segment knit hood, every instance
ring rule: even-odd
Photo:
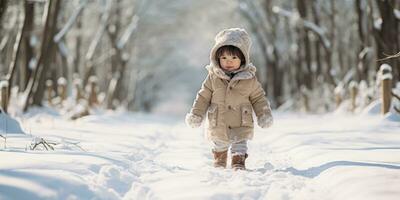
[[[219,67],[218,61],[216,57],[216,53],[219,48],[223,46],[231,45],[236,47],[240,49],[243,54],[245,58],[245,63],[237,70],[237,74],[233,79],[249,79],[255,77],[256,68],[250,62],[250,58],[249,54],[250,50],[251,42],[250,38],[248,34],[244,29],[238,28],[231,28],[229,29],[225,29],[218,33],[215,38],[215,44],[212,49],[210,55],[210,64],[206,67],[209,72],[216,74],[219,78],[230,80],[230,77]]]

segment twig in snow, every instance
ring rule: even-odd
[[[4,140],[4,149],[8,148],[7,147],[7,140],[6,136],[4,136],[0,134],[0,138],[1,136]]]
[[[73,145],[77,147],[81,150],[85,152],[87,151],[84,149],[79,145],[77,145],[81,142],[70,142],[64,141],[65,143]]]
[[[54,150],[54,147],[51,145],[55,145],[58,143],[52,142],[48,142],[42,138],[39,138],[38,141],[36,137],[33,144],[32,142],[31,145],[30,149],[32,150],[34,150],[40,145],[41,145],[47,150],[52,149],[50,150]]]

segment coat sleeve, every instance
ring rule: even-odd
[[[261,117],[266,117],[267,120],[272,120],[272,117],[270,105],[268,100],[265,95],[265,92],[260,84],[256,78],[255,81],[255,82],[252,88],[253,89],[251,93],[249,98],[254,110],[256,115],[259,120],[260,118]]]
[[[193,104],[191,111],[191,113],[201,117],[203,118],[210,104],[213,90],[212,88],[211,79],[210,75],[209,74],[202,84],[201,88],[197,94],[196,98]]]

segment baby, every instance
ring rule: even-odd
[[[215,44],[210,53],[210,65],[206,66],[208,74],[199,91],[190,112],[186,116],[185,121],[192,128],[199,127],[207,114],[208,122],[206,130],[207,134],[207,138],[211,141],[214,158],[214,166],[219,167],[226,168],[228,152],[229,147],[232,155],[231,166],[234,169],[245,169],[245,161],[248,156],[247,151],[247,141],[253,137],[254,128],[253,113],[253,109],[257,118],[258,125],[263,128],[269,128],[272,124],[273,120],[269,103],[265,95],[265,92],[255,76],[256,68],[251,64],[249,56],[251,41],[249,35],[244,29],[236,28],[222,30],[215,36]]]

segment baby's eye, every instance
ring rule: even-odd
[[[237,59],[239,57],[233,56],[232,59]]]
[[[220,59],[227,59],[225,58],[227,57],[224,56],[220,57]]]

